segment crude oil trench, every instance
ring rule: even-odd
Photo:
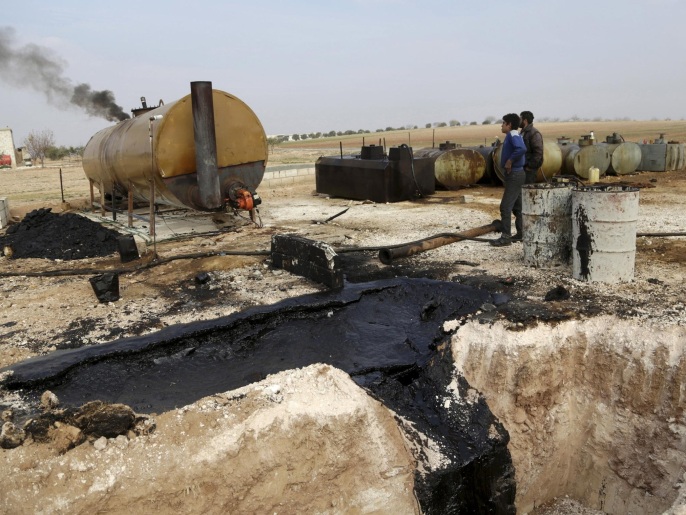
[[[676,328],[659,334],[606,317],[543,324],[514,332],[501,323],[490,325],[478,317],[465,323],[470,314],[490,303],[507,299],[454,283],[426,280],[397,279],[363,284],[348,284],[342,291],[287,300],[269,308],[256,308],[216,320],[168,328],[152,335],[121,340],[99,346],[59,352],[16,365],[5,388],[18,389],[36,404],[43,390],[52,390],[65,405],[78,405],[93,399],[127,403],[140,412],[160,412],[261,379],[272,373],[317,362],[329,363],[348,372],[358,383],[439,445],[454,465],[417,478],[417,493],[427,514],[453,510],[511,513],[515,490],[510,464],[517,468],[517,507],[521,513],[566,495],[610,513],[657,513],[669,507],[676,497],[684,462],[682,412],[684,363],[681,345],[685,332]],[[472,387],[483,393],[476,403],[445,403],[445,398],[466,399]],[[465,324],[456,331],[443,325],[447,319]],[[449,386],[457,376],[457,387],[451,396]]]

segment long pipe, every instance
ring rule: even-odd
[[[191,94],[195,148],[196,152],[196,169],[200,202],[206,209],[216,209],[222,207],[222,202],[218,172],[216,138],[212,87],[212,83],[208,81],[191,82]]]
[[[421,240],[393,248],[383,249],[379,251],[379,258],[382,263],[389,265],[396,259],[407,257],[436,248],[459,241],[480,236],[492,232],[496,232],[502,230],[502,226],[500,220],[495,220],[490,224],[486,225],[458,233],[443,233]]]

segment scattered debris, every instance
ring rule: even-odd
[[[46,390],[42,395],[40,400],[41,408],[45,410],[51,410],[56,409],[59,405],[59,400],[57,396],[53,392]]]
[[[211,280],[211,275],[206,272],[201,272],[195,275],[195,282],[198,284],[203,285],[207,283]]]
[[[89,280],[98,299],[102,303],[113,302],[119,300],[120,297],[119,292],[119,275],[116,273],[104,273],[91,277]]]
[[[323,221],[312,220],[313,225],[314,224],[325,224],[331,221],[347,212],[350,208],[348,207],[342,211],[328,218]]]
[[[278,268],[282,268],[296,274],[304,276],[310,279],[324,284],[332,288],[339,288],[343,286],[343,274],[340,266],[339,257],[330,245],[291,234],[277,234],[272,237],[271,251],[273,265]]]
[[[544,298],[544,300],[548,302],[553,301],[557,301],[566,300],[570,298],[570,293],[563,285],[558,285],[553,289],[547,292]]]
[[[13,423],[8,421],[3,424],[0,433],[0,448],[7,449],[12,449],[22,445],[26,437],[25,431],[18,427]]]

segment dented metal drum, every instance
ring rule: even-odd
[[[634,274],[636,239],[636,231],[639,202],[639,192],[637,188],[613,186],[575,188],[572,193],[572,222],[573,232],[572,239],[573,277],[578,280],[593,282],[607,282],[611,283],[632,281]]]
[[[484,175],[486,168],[486,163],[484,158],[478,151],[467,148],[457,148],[445,150],[430,148],[418,149],[414,154],[415,158],[430,158],[433,162],[436,185],[448,189],[456,189],[460,187],[476,183],[481,180]]]
[[[572,231],[572,186],[568,183],[548,183],[544,184],[530,184],[522,187],[522,208],[524,260],[527,265],[540,268],[568,263],[571,255]]]

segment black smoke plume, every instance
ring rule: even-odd
[[[49,49],[33,44],[28,44],[20,48],[13,48],[14,29],[10,27],[0,27],[0,80],[20,88],[29,87],[44,94],[50,103],[62,109],[72,104],[80,107],[92,116],[105,118],[109,121],[120,121],[131,117],[115,102],[114,94],[110,90],[93,91],[88,84],[73,85],[72,81],[64,76],[64,67],[66,63]]]

